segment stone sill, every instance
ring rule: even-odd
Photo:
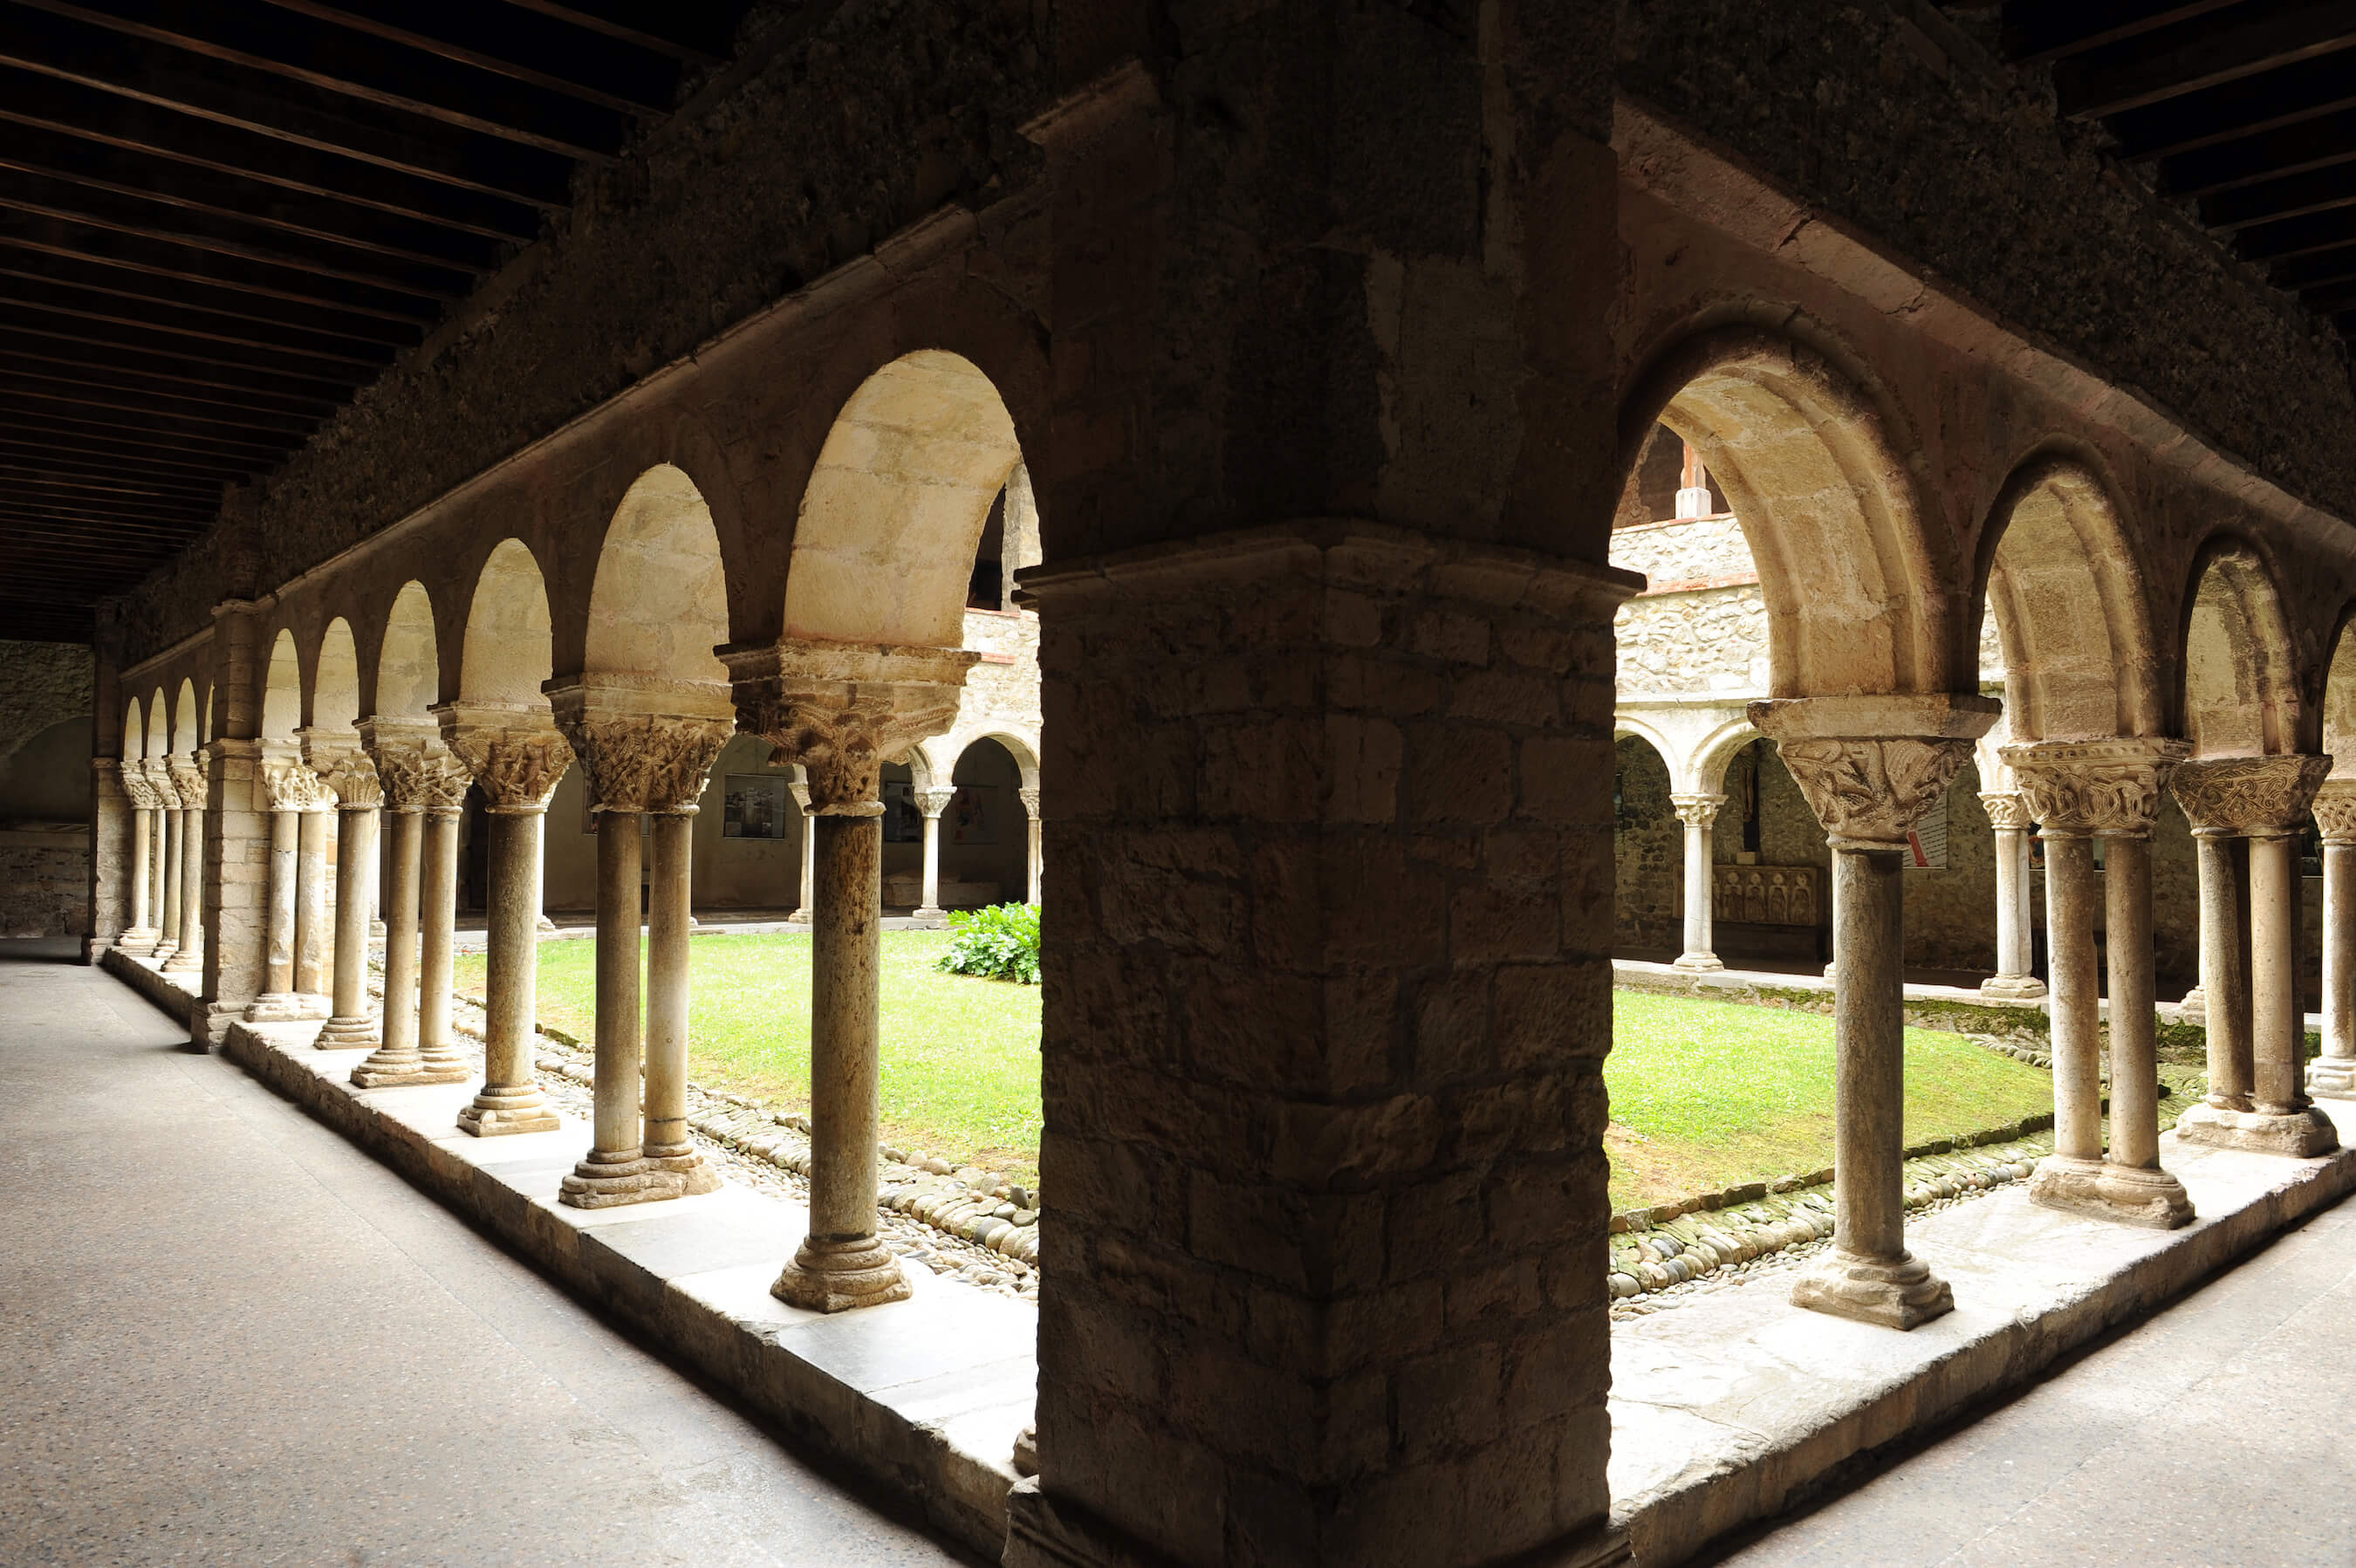
[[[151,958],[134,956],[109,947],[100,960],[100,968],[118,978],[175,1020],[190,1026],[202,1005],[195,986],[187,982],[201,977],[163,974],[158,961]]]
[[[1910,1223],[1907,1244],[1954,1286],[1955,1312],[1906,1334],[1797,1309],[1786,1298],[1791,1272],[1762,1273],[1612,1330],[1612,1522],[1629,1531],[1638,1560],[1652,1568],[1685,1561],[1722,1533],[1785,1512],[1852,1457],[1930,1430],[2036,1378],[2057,1359],[2124,1323],[2143,1317],[2356,1187],[2356,1150],[2305,1161],[2187,1144],[2169,1133],[2161,1137],[2162,1162],[2188,1188],[2200,1217],[2180,1231],[2157,1232],[2074,1217],[2031,1205],[2024,1189],[2004,1189]],[[2356,1104],[2324,1101],[2345,1139],[2356,1135]]]
[[[603,1316],[801,1445],[852,1470],[954,1539],[994,1562],[1004,1542],[1015,1437],[1033,1419],[1037,1308],[911,1268],[912,1300],[832,1316],[787,1307],[767,1290],[805,1231],[806,1209],[736,1185],[694,1198],[591,1211],[558,1204],[557,1185],[589,1147],[589,1128],[567,1117],[560,1131],[481,1139],[455,1131],[455,1116],[475,1095],[473,1083],[360,1090],[348,1078],[367,1051],[315,1048],[317,1025],[231,1025],[221,1051]]]

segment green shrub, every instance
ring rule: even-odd
[[[956,912],[948,915],[953,939],[938,963],[941,969],[954,973],[1004,980],[1023,984],[1037,984],[1039,977],[1040,910],[1034,905],[1009,903],[968,912]]]

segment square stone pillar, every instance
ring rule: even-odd
[[[1036,1480],[1016,1489],[1006,1563],[1582,1564],[1625,1560],[1607,1527],[1606,1100],[1600,1069],[1611,1041],[1612,613],[1642,579],[1600,565],[1351,521],[1275,526],[1031,569],[1023,581],[1041,609],[1044,719],[1058,811],[1044,826],[1058,869],[1045,912],[1043,1182],[1055,1197],[1042,1287]]]
[[[137,814],[123,784],[119,759],[109,755],[92,757],[92,817],[91,844],[91,929],[83,945],[83,961],[95,964],[115,943],[130,924],[130,875],[134,856],[131,840]]]

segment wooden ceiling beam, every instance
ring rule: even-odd
[[[264,378],[238,376],[227,370],[190,374],[194,368],[169,368],[142,362],[136,354],[83,345],[78,352],[61,352],[67,345],[0,336],[0,366],[27,376],[40,376],[75,384],[177,398],[227,408],[316,421],[332,415],[342,403],[335,396],[259,384]]]
[[[0,289],[0,344],[16,336],[134,353],[162,363],[240,371],[308,383],[320,394],[337,402],[374,378],[380,367],[343,365],[314,360],[292,361],[270,352],[169,335],[167,329],[122,326],[13,304]]]
[[[32,428],[18,415],[0,424],[0,454],[13,455],[16,460],[52,460],[149,476],[217,491],[221,485],[242,478],[252,470],[253,458],[237,461],[228,456],[211,457],[191,450],[136,443],[123,437],[106,439],[53,427]]]
[[[2356,73],[2343,56],[2335,54],[2108,117],[2105,123],[2124,160],[2140,163],[2222,144],[2356,106]]]
[[[2001,12],[2000,35],[2006,57],[2022,64],[2039,63],[2123,41],[2238,4],[2243,0],[2179,0],[2178,4],[2155,5],[2150,0],[2096,0],[2075,6],[2062,6],[2051,0],[2006,0]]]
[[[2063,116],[2083,121],[2104,117],[2356,46],[2356,0],[2298,0],[2290,4],[2228,7],[2062,59],[2053,67],[2057,105]]]
[[[556,0],[509,0],[514,6],[607,36],[637,47],[664,53],[690,65],[704,69],[720,63],[727,52],[734,26],[726,22],[696,29],[690,25],[700,19],[710,19],[716,9],[659,4],[622,5],[607,4],[594,10]]]
[[[134,428],[139,418],[170,418],[187,424],[213,426],[230,435],[284,436],[290,446],[297,446],[315,430],[316,421],[160,392],[149,388],[125,387],[90,378],[73,378],[18,368],[0,354],[0,392],[15,398],[58,405],[67,412],[81,410],[102,411],[119,419],[129,415]]]
[[[123,303],[135,312],[156,312],[185,322],[200,316],[224,332],[278,330],[293,340],[313,341],[385,360],[423,339],[423,322],[389,322],[378,317],[346,314],[335,308],[289,300],[273,300],[230,288],[115,265],[48,247],[0,245],[0,275],[13,287],[21,280]]]
[[[2356,162],[2288,177],[2278,180],[2234,188],[2201,199],[2199,208],[2203,227],[2230,232],[2259,224],[2356,204]]]
[[[108,443],[133,442],[165,452],[179,451],[203,461],[236,460],[243,472],[274,464],[304,442],[305,435],[233,431],[152,411],[120,412],[97,404],[60,403],[53,398],[37,398],[0,388],[0,423],[16,429]]]
[[[496,5],[429,14],[405,0],[268,0],[284,10],[641,119],[667,112],[679,72],[676,61],[667,57],[656,59],[600,32],[582,29]],[[562,61],[562,70],[543,70],[533,61]],[[429,16],[435,31],[423,33],[413,25]]]
[[[2297,124],[2163,159],[2159,166],[2159,188],[2170,197],[2197,197],[2356,159],[2356,110],[2307,119]]]
[[[90,225],[79,219],[27,213],[0,199],[0,246],[33,250],[68,258],[87,257],[121,268],[229,288],[254,295],[370,317],[420,329],[441,315],[444,303],[341,283],[316,273],[306,274],[249,262],[241,265],[232,258],[130,232]]]
[[[184,346],[190,354],[209,344],[284,357],[288,361],[348,370],[353,381],[366,381],[395,358],[390,349],[365,355],[323,346],[335,341],[295,332],[273,332],[266,326],[207,313],[55,285],[0,271],[0,307],[36,312],[58,321],[99,323],[136,334],[155,347],[166,341]],[[329,379],[346,379],[338,372]]]

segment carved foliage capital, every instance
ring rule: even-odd
[[[124,761],[120,769],[120,784],[135,809],[152,811],[160,809],[162,802],[158,792],[146,773],[144,762],[138,759]]]
[[[274,811],[317,811],[328,808],[336,799],[324,782],[306,764],[289,758],[265,758],[260,775],[271,808]]]
[[[207,804],[207,779],[195,758],[173,756],[167,765],[174,792],[184,809],[201,809]]]
[[[916,798],[922,814],[927,819],[937,819],[945,813],[955,799],[956,791],[953,787],[916,791]]]
[[[2312,812],[2324,841],[2335,843],[2356,843],[2356,779],[2327,779],[2319,788],[2312,805]]]
[[[693,811],[712,768],[734,728],[730,720],[702,716],[641,714],[604,714],[589,712],[562,715],[558,724],[586,769],[594,810],[666,813]]]
[[[150,758],[144,764],[146,780],[155,796],[158,808],[165,810],[178,810],[184,807],[167,761],[161,758]]]
[[[2320,756],[2287,755],[2283,756],[2194,758],[2179,764],[2170,780],[2171,789],[2194,828],[2225,832],[2283,832],[2297,827],[2308,814],[2311,802],[2330,768],[2331,758]]]
[[[1972,755],[1971,739],[1915,736],[1861,736],[1778,740],[1781,757],[1831,839],[1863,844],[1904,845],[1909,830],[1936,803]]]
[[[508,724],[447,711],[443,714],[443,737],[460,766],[482,790],[492,811],[543,811],[572,762],[573,751],[544,709]]]
[[[2181,740],[2121,739],[2106,741],[2040,743],[2002,747],[2000,756],[2016,775],[2029,815],[2047,832],[2068,834],[2148,835],[2157,819],[2163,788],[2190,748]]]
[[[1987,791],[1978,796],[1994,828],[2000,830],[2026,831],[2034,825],[2026,799],[2018,791]]]
[[[1028,817],[1034,822],[1039,820],[1041,790],[1035,787],[1018,788],[1017,794],[1023,806]]]
[[[803,766],[816,814],[866,814],[878,808],[881,764],[921,740],[946,732],[955,722],[966,673],[978,655],[959,650],[787,641],[723,655],[734,676],[739,728],[770,741],[776,760]]]
[[[387,805],[395,811],[455,811],[462,806],[469,779],[458,762],[434,739],[380,739],[370,748]]]
[[[1713,824],[1717,814],[1726,799],[1723,794],[1680,793],[1671,795],[1672,803],[1679,822],[1687,826],[1708,828]]]

